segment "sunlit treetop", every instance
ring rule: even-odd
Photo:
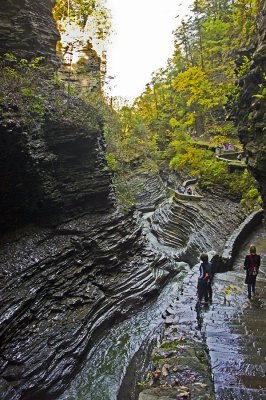
[[[96,34],[98,39],[104,40],[110,33],[111,26],[110,19],[109,11],[105,5],[107,0],[57,0],[56,4],[53,10],[53,14],[56,21],[58,25],[59,30],[64,30],[65,23],[69,22],[73,22],[80,27],[81,30],[85,31],[89,29],[89,25],[93,22],[93,23],[96,28]]]

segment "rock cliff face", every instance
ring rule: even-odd
[[[0,150],[1,157],[0,166],[0,175],[1,179],[0,190],[0,204],[2,215],[0,226],[2,230],[8,230],[21,224],[36,221],[57,223],[61,216],[65,217],[87,210],[101,210],[110,208],[114,202],[111,186],[111,176],[106,167],[103,137],[96,118],[92,123],[91,129],[79,129],[76,125],[57,118],[49,118],[42,124],[36,126],[34,130],[19,126],[9,113],[10,119],[0,118],[0,135],[1,139]],[[88,109],[88,113],[93,111]]]
[[[44,116],[39,120],[21,121],[22,109],[11,103],[1,104],[0,117],[0,187],[1,230],[0,245],[0,309],[0,387],[1,399],[52,399],[62,392],[70,378],[81,367],[83,357],[94,348],[94,344],[107,327],[122,318],[131,310],[144,303],[151,296],[158,292],[157,279],[162,283],[171,275],[169,260],[149,248],[139,225],[132,214],[120,215],[117,209],[110,173],[106,165],[102,122],[96,111],[79,100],[64,96],[56,98],[62,103],[56,108],[44,83],[40,90],[46,91]],[[44,55],[55,61],[55,43],[57,36],[51,12],[54,1],[11,0],[0,2],[0,13],[1,53],[8,52],[29,58]]]
[[[259,36],[256,48],[248,53],[252,58],[251,67],[248,73],[239,80],[240,90],[240,95],[238,105],[237,115],[239,136],[241,141],[244,145],[245,150],[248,157],[248,165],[259,183],[264,203],[264,210],[266,206],[266,111],[266,83],[265,79],[266,69],[266,6],[265,2],[261,1],[260,6],[260,12],[258,18],[258,32]]]
[[[47,60],[56,61],[56,55],[55,51],[56,45],[56,41],[59,40],[59,35],[54,21],[51,12],[56,0],[44,0],[40,1],[30,0],[1,0],[0,5],[0,53],[10,52],[24,58],[33,58],[39,56],[44,56]]]
[[[4,100],[0,110],[0,205],[2,212],[0,230],[9,230],[22,224],[37,221],[57,223],[60,216],[65,217],[89,210],[105,210],[112,206],[114,199],[111,183],[111,175],[106,167],[102,122],[96,111],[82,102],[73,99],[71,104],[70,96],[58,95],[55,89],[43,95],[46,89],[45,81],[39,88],[40,93],[34,93],[37,99],[39,94],[44,97],[45,109],[43,120],[22,122],[23,105],[12,104],[12,97],[8,104]],[[0,5],[0,54],[8,52],[22,57],[31,58],[44,55],[49,66],[56,60],[55,48],[59,35],[51,12],[56,0],[46,0],[39,2],[32,0],[3,0]],[[84,123],[74,122],[67,114],[75,113],[76,115],[83,109],[82,121],[87,114],[89,122]],[[98,75],[100,75],[100,59],[95,56],[99,62],[91,62],[95,71],[98,67]],[[31,82],[24,85],[29,93],[33,92]],[[48,98],[57,96],[57,100],[53,103]],[[66,107],[65,118],[59,113]],[[21,92],[23,85],[12,90]],[[57,107],[55,103],[61,103]]]
[[[154,280],[159,270],[170,262],[145,246],[141,230],[130,214],[126,217],[116,213],[104,212],[100,214],[89,213],[51,228],[30,227],[2,239],[0,259],[1,278],[1,311],[0,326],[1,346],[0,369],[0,391],[4,399],[52,399],[64,389],[70,378],[81,365],[84,355],[92,351],[97,340],[107,327],[123,318],[129,311],[139,306],[158,290]]]
[[[68,83],[71,82],[72,87],[74,87],[79,91],[85,93],[89,91],[100,92],[102,88],[102,76],[105,75],[101,72],[103,63],[100,57],[92,47],[90,43],[87,43],[86,46],[79,49],[79,53],[80,57],[77,63],[72,63],[70,72],[69,67],[69,63],[65,61],[61,55],[62,62],[61,66],[59,70],[60,78]]]

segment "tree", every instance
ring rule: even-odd
[[[56,4],[53,10],[54,17],[58,24],[59,30],[64,30],[65,24],[72,22],[76,24],[82,31],[87,31],[90,27],[90,23],[92,20],[96,27],[96,32],[97,38],[103,40],[109,35],[111,27],[110,22],[110,17],[108,9],[105,6],[106,0],[57,0]]]

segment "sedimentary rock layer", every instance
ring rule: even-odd
[[[19,232],[11,237],[6,237],[7,243],[2,243],[0,256],[1,264],[1,317],[0,324],[1,348],[0,371],[2,379],[0,383],[0,392],[6,395],[10,389],[20,399],[51,399],[63,390],[70,377],[82,364],[82,359],[88,351],[93,351],[94,343],[109,325],[126,316],[129,311],[137,307],[159,290],[154,280],[158,270],[169,264],[167,258],[145,246],[141,230],[129,213],[128,217],[117,214],[103,213],[85,215],[51,229],[34,228]]]
[[[176,199],[165,203],[157,209],[150,219],[150,223],[151,231],[157,239],[156,247],[166,254],[173,254],[174,258],[186,261],[192,264],[198,262],[198,258],[201,252],[214,250],[218,253],[221,251],[226,240],[231,234],[234,229],[243,219],[243,215],[237,203],[224,199],[215,198],[209,195],[197,202],[193,201]]]
[[[239,79],[240,91],[237,113],[239,137],[244,146],[248,159],[248,165],[258,182],[259,182],[264,202],[264,210],[266,205],[266,112],[266,99],[265,92],[266,84],[265,80],[266,68],[266,2],[260,1],[260,12],[258,18],[258,40],[256,48],[250,51],[248,55],[251,59],[251,67],[248,73]]]
[[[45,57],[47,60],[55,62],[56,60],[55,46],[59,36],[55,23],[52,16],[52,8],[55,4],[55,0],[44,0],[40,1],[32,0],[1,0],[0,5],[0,53],[12,53],[25,58],[33,58],[39,56]]]
[[[105,157],[105,146],[99,122],[96,117],[89,128],[79,127],[74,123],[54,117],[46,118],[45,123],[39,124],[34,129],[20,126],[15,113],[9,115],[8,119],[0,118],[0,177],[1,181],[0,188],[0,205],[2,212],[0,227],[5,230],[9,229],[20,224],[38,219],[44,222],[50,219],[57,220],[61,216],[77,214],[87,209],[96,210],[106,209],[112,206],[113,202],[110,173],[107,168]],[[87,113],[94,112],[87,109]]]

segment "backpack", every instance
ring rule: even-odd
[[[256,276],[258,273],[258,267],[255,265],[251,265],[248,269],[248,274],[252,276]]]
[[[250,262],[250,264],[248,268],[248,275],[252,276],[256,276],[258,273],[258,265],[253,263],[257,261],[257,259],[256,257],[254,261],[254,258],[251,256],[249,256]]]

